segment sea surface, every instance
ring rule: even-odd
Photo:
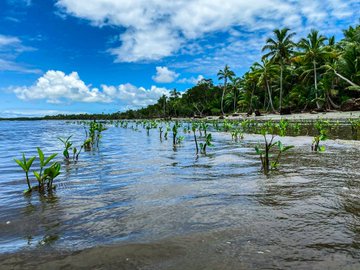
[[[253,148],[263,141],[261,136],[249,134],[237,142],[233,141],[229,133],[213,132],[213,147],[207,148],[207,155],[195,156],[195,146],[192,134],[179,133],[186,138],[175,150],[172,145],[171,132],[168,140],[160,139],[158,130],[151,129],[148,136],[140,126],[138,131],[108,125],[97,150],[81,153],[77,163],[66,163],[62,156],[62,144],[57,138],[72,136],[71,140],[78,148],[86,137],[83,125],[61,121],[0,121],[0,269],[71,269],[75,268],[124,269],[360,269],[360,145],[358,141],[344,140],[329,140],[325,142],[326,150],[323,154],[311,152],[312,137],[277,137],[283,144],[296,146],[282,157],[279,170],[268,176],[262,175],[260,161]],[[61,175],[55,179],[56,189],[51,195],[42,195],[35,191],[29,197],[22,194],[26,188],[25,175],[13,159],[21,157],[23,151],[27,158],[36,155],[36,147],[41,147],[45,154],[59,153],[55,160],[62,163]],[[32,168],[38,169],[37,159]],[[31,172],[32,183],[36,184]]]

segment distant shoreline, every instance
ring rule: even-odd
[[[304,113],[295,113],[287,115],[273,114],[266,114],[259,116],[247,116],[246,113],[240,113],[236,116],[228,115],[223,119],[234,120],[242,120],[249,119],[263,121],[271,120],[278,121],[282,119],[287,119],[291,121],[311,120],[315,120],[319,118],[323,119],[332,120],[336,120],[355,119],[360,118],[360,111],[333,111],[329,112],[325,112],[313,113],[308,112]],[[83,120],[145,120],[143,119],[127,119],[117,118],[111,115],[89,115],[91,114],[77,118],[76,115],[47,116],[41,117],[27,117],[5,118],[0,118],[0,121],[28,121],[51,120],[68,120],[70,121]],[[205,116],[201,118],[188,117],[190,118],[179,117],[181,118],[172,118],[172,120],[188,120],[192,119],[213,120],[220,120],[221,116]]]

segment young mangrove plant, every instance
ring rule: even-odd
[[[288,120],[284,119],[281,119],[277,125],[278,133],[281,136],[286,136],[289,123]]]
[[[212,146],[212,137],[211,133],[208,133],[205,138],[205,141],[202,143],[200,143],[200,147],[201,151],[202,154],[206,155],[206,147],[209,146],[209,147]]]
[[[64,158],[68,161],[70,159],[70,155],[69,150],[71,149],[72,143],[70,140],[70,139],[72,136],[72,135],[67,138],[68,139],[64,139],[60,137],[57,138],[63,143],[64,147],[64,151],[63,152]]]
[[[264,174],[268,174],[270,171],[275,169],[278,167],[282,154],[293,147],[294,146],[284,146],[280,141],[274,142],[274,138],[277,136],[274,133],[275,126],[273,122],[269,121],[262,126],[261,131],[262,136],[263,134],[264,142],[264,146],[265,147],[261,148],[258,146],[255,147],[255,152],[259,155],[261,162],[262,166],[262,170]],[[271,162],[270,159],[271,155],[271,151],[277,144],[279,153],[278,154],[275,159],[275,160]],[[270,139],[269,140],[268,136],[271,135]]]
[[[43,193],[47,185],[47,191],[52,192],[50,191],[56,187],[52,185],[54,180],[60,173],[61,166],[59,162],[55,162],[48,167],[46,167],[50,162],[52,160],[56,157],[57,154],[53,154],[46,158],[43,152],[40,148],[37,148],[39,163],[40,168],[39,171],[32,171],[35,177],[38,182],[37,190]],[[28,189],[23,192],[26,193],[30,193],[34,189],[31,185],[29,177],[29,174],[28,174],[33,163],[36,158],[35,156],[27,160],[26,159],[24,153],[22,161],[15,159],[15,161],[25,172]]]
[[[275,144],[278,146],[278,153],[274,161],[271,162],[271,170],[274,170],[278,168],[279,162],[281,157],[283,153],[294,147],[293,145],[288,146],[284,146],[281,141],[279,141]]]
[[[167,123],[166,128],[164,134],[164,139],[167,140],[168,138],[168,134],[171,129],[169,125]]]
[[[159,127],[159,131],[160,141],[162,140],[163,126],[160,125]]]
[[[205,121],[202,121],[200,125],[200,128],[203,132],[204,130],[204,136],[207,137],[207,131],[209,126],[208,125]]]
[[[94,120],[95,121],[91,122],[90,121],[89,130],[88,132],[85,128],[86,136],[86,138],[84,143],[84,147],[87,151],[91,150],[95,148],[95,145],[98,149],[99,145],[99,142],[102,136],[102,132],[108,129],[101,123],[99,123]]]
[[[178,122],[175,122],[172,129],[173,135],[173,146],[175,146],[177,141],[178,127]]]
[[[191,128],[194,136],[194,140],[196,149],[196,155],[198,155],[199,151],[198,143],[196,135],[196,131],[198,127],[196,123],[192,123],[192,127]]]
[[[60,171],[61,167],[60,163],[56,162],[49,167],[44,170],[44,175],[46,175],[47,183],[47,187],[49,192],[50,191],[53,189],[55,189],[55,187],[53,184],[54,179],[60,174]]]
[[[38,182],[38,184],[39,190],[43,190],[47,180],[48,180],[48,175],[44,172],[46,171],[45,166],[47,166],[50,161],[57,156],[57,154],[53,154],[46,158],[45,157],[42,150],[38,147],[37,150],[40,163],[40,171],[33,171],[33,173],[36,178]],[[51,164],[50,168],[52,166]]]
[[[327,129],[329,125],[329,122],[324,120],[317,120],[314,125],[315,128],[318,134],[313,138],[312,146],[311,147],[312,151],[317,151],[321,152],[325,151],[325,147],[324,145],[320,145],[320,142],[323,141],[327,140],[327,134],[328,130]]]
[[[231,133],[232,139],[233,140],[236,142],[238,142],[239,139],[243,139],[244,138],[244,134],[241,132],[239,128],[234,128]]]
[[[349,123],[350,123],[352,132],[352,136],[354,140],[358,139],[358,137],[360,133],[360,119],[348,119]]]
[[[146,125],[146,131],[148,137],[149,135],[149,134],[151,127],[150,123]]]
[[[64,147],[63,155],[66,161],[69,162],[70,160],[70,153],[72,148],[72,159],[74,162],[78,161],[78,159],[82,149],[84,148],[85,144],[85,143],[82,144],[79,150],[75,147],[72,147],[73,143],[70,140],[70,139],[72,136],[72,135],[65,139],[64,139],[60,137],[58,139],[63,143]],[[91,149],[91,145],[89,145],[90,141],[89,139],[86,146]]]
[[[23,160],[14,159],[17,164],[24,170],[26,178],[27,186],[28,184],[28,189],[24,191],[24,193],[28,193],[32,191],[32,188],[30,183],[29,176],[28,174],[33,163],[36,157],[35,156],[28,159],[28,161],[25,157],[25,155],[23,152],[22,159]]]

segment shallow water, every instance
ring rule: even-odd
[[[260,163],[253,148],[262,138],[256,135],[246,135],[244,140],[237,142],[231,141],[231,134],[213,133],[214,147],[208,149],[208,155],[195,159],[192,136],[187,134],[184,143],[174,152],[171,139],[160,142],[158,130],[150,130],[150,137],[143,131],[111,127],[104,133],[99,151],[82,153],[77,164],[64,164],[60,155],[57,159],[62,162],[62,173],[56,180],[57,188],[53,196],[39,196],[36,192],[29,197],[23,196],[22,192],[26,187],[23,173],[12,159],[20,157],[23,150],[27,156],[36,155],[36,146],[41,146],[45,153],[62,152],[61,142],[57,140],[58,136],[66,137],[73,134],[73,140],[77,146],[84,138],[84,130],[81,126],[58,121],[36,121],[32,122],[0,122],[0,255],[0,268],[30,267],[56,268],[67,267],[76,261],[75,266],[105,268],[109,267],[129,269],[247,269],[251,268],[272,269],[321,269],[360,268],[360,146],[357,142],[341,141],[326,141],[327,150],[324,154],[310,152],[311,137],[287,137],[281,139],[284,144],[297,146],[284,157],[279,171],[267,177],[259,173]]]

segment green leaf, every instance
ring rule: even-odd
[[[282,152],[284,152],[292,148],[294,148],[294,146],[290,145],[292,146],[287,146],[283,148]]]
[[[53,154],[46,159],[44,165],[45,167],[55,156],[56,158],[57,154],[58,153]]]
[[[41,166],[44,166],[44,155],[41,149],[38,147],[37,149],[38,153]]]
[[[324,152],[326,149],[327,148],[323,145],[319,147],[319,151],[322,152]]]
[[[39,182],[41,182],[41,178],[38,172],[37,171],[33,171],[33,173],[36,178]]]
[[[31,158],[27,161],[27,162],[26,166],[28,171],[29,171],[31,167],[33,162],[36,158],[35,156]]]
[[[24,162],[19,161],[21,160],[15,159],[14,160],[26,173],[27,169],[25,164],[22,163]]]
[[[256,153],[259,155],[263,154],[264,152],[257,147],[259,146],[256,146],[255,149]]]

